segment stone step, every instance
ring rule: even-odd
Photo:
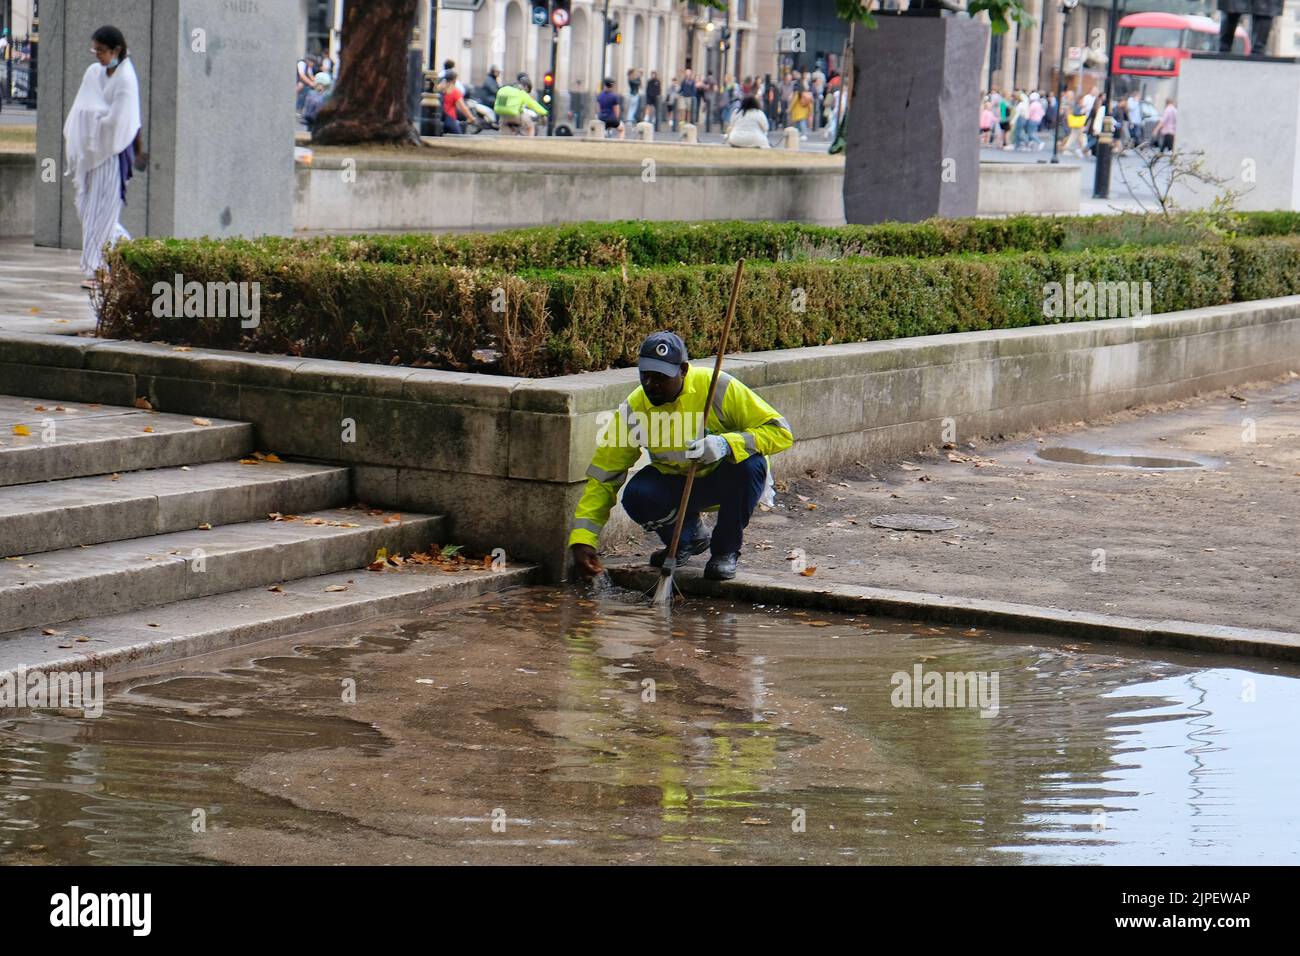
[[[253,429],[250,424],[214,419],[207,425],[196,424],[192,417],[113,406],[102,406],[0,396],[0,486],[186,465],[241,457],[252,449]],[[15,434],[15,426],[23,426],[30,434]]]
[[[156,608],[85,619],[61,629],[61,634],[45,635],[41,626],[0,634],[0,676],[24,669],[102,671],[107,675],[174,662],[188,657],[370,619],[538,581],[539,567],[519,564],[493,571],[445,572],[410,566],[392,572],[347,571],[284,583],[276,593],[261,587],[183,601]]]
[[[108,475],[0,487],[0,557],[34,554],[93,544],[194,529],[204,523],[219,526],[264,519],[271,512],[291,514],[338,507],[350,501],[350,474],[347,468],[301,463],[263,463],[248,465],[237,461],[122,473],[115,479]]]
[[[362,567],[371,562],[380,546],[401,554],[422,550],[441,537],[445,524],[439,516],[371,514],[358,509],[334,509],[305,514],[293,521],[261,520],[67,549],[16,559],[0,559],[0,632],[54,624]]]

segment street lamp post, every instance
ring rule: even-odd
[[[1062,0],[1062,13],[1060,55],[1058,62],[1058,80],[1056,98],[1056,116],[1053,128],[1053,147],[1050,163],[1059,164],[1058,150],[1063,112],[1064,67],[1069,20],[1069,16],[1078,4],[1078,0]]]
[[[1120,0],[1112,0],[1108,20],[1106,79],[1104,90],[1104,113],[1102,129],[1098,136],[1096,154],[1096,163],[1093,198],[1108,200],[1112,157],[1112,144],[1114,133],[1114,108],[1112,98],[1113,89],[1115,36],[1118,21]]]

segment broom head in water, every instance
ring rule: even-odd
[[[673,562],[666,561],[652,599],[652,605],[670,608],[673,602],[674,592]]]

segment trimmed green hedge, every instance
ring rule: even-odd
[[[970,253],[1078,251],[1087,248],[1196,243],[1233,237],[1300,234],[1300,212],[1209,214],[1191,213],[1174,216],[1013,217],[1004,219],[937,219],[915,224],[888,223],[871,226],[822,227],[790,222],[642,222],[589,223],[461,235],[422,234],[210,240],[137,239],[118,247],[126,266],[144,274],[222,269],[261,270],[278,257],[400,264],[424,264],[510,270],[591,268],[730,263],[743,256],[752,260],[779,261],[902,256],[922,258]]]
[[[100,335],[378,363],[477,369],[526,376],[546,376],[631,364],[643,336],[664,327],[681,332],[692,354],[708,354],[714,346],[728,296],[732,266],[721,265],[506,272],[500,270],[282,257],[244,271],[223,257],[183,273],[185,281],[260,281],[260,324],[247,330],[231,318],[158,318],[153,313],[153,282],[171,280],[171,272],[147,274],[131,269],[129,256],[115,251],[116,268],[102,302]],[[1300,260],[1300,238],[1059,253],[1009,253],[916,259],[890,258],[748,264],[731,349],[750,351],[1051,323],[1043,314],[1044,288],[1048,282],[1082,281],[1151,282],[1153,311],[1163,312],[1229,302],[1237,290],[1265,290],[1274,265]],[[500,353],[500,358],[486,363],[473,354],[482,348]]]

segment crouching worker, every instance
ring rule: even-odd
[[[677,552],[677,566],[708,549],[712,553],[703,574],[710,579],[725,580],[735,577],[744,531],[759,500],[772,501],[772,486],[767,457],[791,447],[794,438],[788,423],[776,410],[737,379],[721,372],[712,405],[704,414],[713,367],[691,367],[683,341],[671,332],[656,332],[642,342],[638,362],[641,384],[615,412],[604,415],[584,495],[578,505],[569,544],[577,572],[589,576],[599,573],[598,537],[629,471],[646,447],[651,462],[628,481],[621,501],[629,516],[647,530],[656,532],[666,547],[652,554],[650,564],[662,567],[671,540],[686,476],[692,463],[699,463]],[[700,511],[716,509],[719,515],[710,540],[701,527]]]

